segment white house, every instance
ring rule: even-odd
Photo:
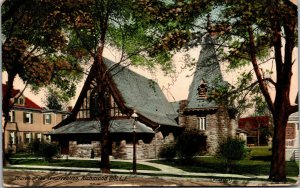
[[[289,117],[288,123],[286,129],[286,160],[299,160],[299,113],[297,112],[292,114]]]

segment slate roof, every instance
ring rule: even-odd
[[[179,126],[174,118],[178,114],[173,108],[166,98],[159,86],[156,82],[143,76],[128,69],[120,65],[111,71],[111,75],[113,75],[113,79],[125,102],[126,107],[137,111],[137,113],[151,120],[152,121],[161,125]],[[108,69],[114,65],[115,63],[105,58],[105,63]]]
[[[78,120],[71,123],[61,127],[53,130],[48,133],[49,134],[83,134],[81,133],[86,134],[92,133],[99,134],[101,129],[101,122],[93,120],[94,121],[82,121]],[[109,129],[110,133],[132,133],[133,131],[133,126],[134,120],[132,119],[121,119],[119,120],[114,120],[110,121],[110,125]],[[150,128],[148,127],[144,124],[140,122],[136,122],[136,133],[145,133],[154,134],[154,131]]]
[[[199,99],[198,96],[198,88],[202,79],[206,81],[208,90],[208,94],[215,85],[214,84],[216,83],[222,85],[227,85],[228,83],[224,81],[221,72],[220,66],[218,61],[217,58],[216,52],[213,44],[213,40],[210,35],[205,35],[203,41],[204,45],[202,45],[202,46],[193,79],[189,89],[188,102],[186,109],[198,109],[217,108],[217,104],[214,101],[205,99]]]

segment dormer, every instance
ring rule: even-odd
[[[23,106],[25,105],[25,98],[22,94],[21,96],[18,97],[17,95],[14,99],[14,105],[18,105]]]
[[[197,89],[198,91],[198,99],[207,99],[208,96],[207,91],[207,84],[205,80],[203,79],[202,78]]]

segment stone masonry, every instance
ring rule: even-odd
[[[164,139],[161,133],[159,132],[160,133],[156,133],[153,139],[149,144],[145,143],[141,140],[138,141],[136,145],[136,153],[137,159],[151,159],[158,158],[158,154],[161,147],[165,144],[169,142],[174,140],[174,137],[172,133],[166,137]],[[100,149],[101,145],[99,141],[92,141],[92,144],[79,144],[78,145],[76,141],[70,141],[69,144],[69,156],[74,157],[86,158],[90,158],[93,149],[95,157],[100,157],[101,151]],[[133,145],[132,143],[128,143],[127,144],[125,140],[123,140],[119,142],[113,142],[112,145],[112,154],[113,158],[118,159],[132,159],[133,157]]]

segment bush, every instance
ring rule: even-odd
[[[218,149],[218,153],[220,157],[226,160],[227,168],[227,172],[230,172],[233,165],[238,161],[244,158],[248,155],[249,151],[246,147],[244,141],[236,139],[237,138],[227,138],[224,142],[220,144]]]
[[[40,156],[40,148],[41,142],[40,141],[36,139],[37,140],[32,140],[34,141],[30,143],[28,147],[29,147],[31,153],[32,152],[34,155],[39,156]]]
[[[54,143],[42,142],[38,140],[34,140],[29,146],[30,147],[30,151],[36,156],[38,156],[43,157],[47,162],[51,161],[53,157],[57,155],[59,151],[59,149],[58,145]]]
[[[169,142],[171,143],[166,144],[160,148],[158,155],[161,158],[171,159],[175,158],[176,154],[175,143],[173,142]]]
[[[203,152],[203,148],[201,148],[201,142],[203,141],[203,137],[198,129],[186,129],[177,139],[176,144],[176,148],[178,156],[181,159],[187,160],[191,160],[193,157],[202,152]]]
[[[59,151],[58,145],[53,143],[42,142],[42,144],[40,146],[40,150],[42,157],[44,157],[45,160],[49,162],[50,161],[51,161],[53,157],[57,155]]]

